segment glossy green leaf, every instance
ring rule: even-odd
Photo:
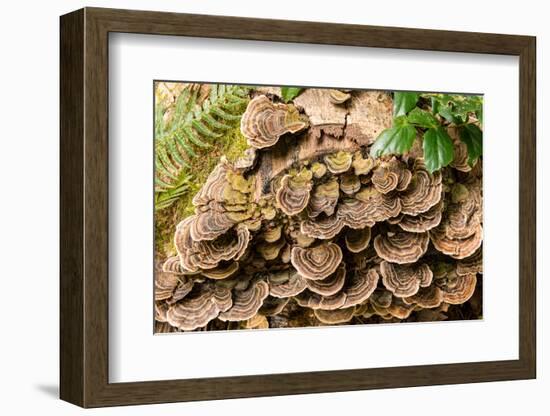
[[[479,127],[473,124],[465,124],[460,130],[460,137],[462,141],[466,144],[468,151],[468,162],[470,166],[473,166],[482,153],[482,132]]]
[[[393,113],[394,117],[396,117],[407,114],[409,112],[414,109],[419,98],[419,94],[415,92],[395,92],[393,99]]]
[[[426,131],[424,135],[423,142],[424,158],[426,167],[430,173],[436,171],[449,164],[454,159],[454,149],[452,141],[445,128],[440,126],[436,128],[431,128]]]
[[[388,154],[402,154],[410,150],[416,136],[416,129],[407,122],[406,118],[403,116],[397,118],[394,121],[394,126],[381,132],[371,148],[370,153],[373,157],[377,157]]]
[[[303,88],[293,87],[281,87],[281,95],[284,101],[287,102],[291,101],[291,100],[297,96],[302,92]]]
[[[437,127],[439,124],[439,122],[434,115],[427,111],[423,110],[419,108],[415,108],[407,115],[407,119],[409,123],[414,124],[420,127],[424,128],[428,128]]]

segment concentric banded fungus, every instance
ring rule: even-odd
[[[277,298],[287,298],[295,296],[304,291],[307,287],[306,280],[301,277],[294,269],[290,270],[286,270],[270,274],[268,277],[270,295]]]
[[[256,314],[256,315],[249,319],[244,322],[244,328],[247,329],[265,329],[269,328],[269,323],[267,320],[266,316],[265,316],[261,314]]]
[[[371,229],[368,227],[356,230],[351,229],[347,232],[345,236],[345,240],[346,246],[349,251],[353,253],[358,253],[364,250],[368,247],[371,237]]]
[[[483,272],[482,254],[482,250],[480,247],[475,253],[468,257],[464,259],[457,262],[456,269],[456,273],[459,275],[463,275],[479,273]]]
[[[262,236],[265,242],[270,243],[272,243],[278,241],[281,237],[282,230],[282,226],[281,225],[277,225],[268,228],[263,231]]]
[[[176,274],[163,272],[157,272],[155,275],[155,289],[154,296],[156,301],[159,301],[169,299],[179,282],[179,278]]]
[[[252,318],[258,311],[269,294],[269,285],[264,281],[260,280],[250,284],[248,288],[244,290],[233,290],[233,306],[220,314],[218,318],[223,321],[242,321]]]
[[[419,233],[400,232],[394,233],[381,234],[375,237],[374,242],[374,247],[378,255],[385,260],[392,263],[403,264],[416,262],[426,251],[428,247],[429,238],[427,233]]]
[[[442,219],[443,201],[441,201],[427,211],[416,216],[408,215],[403,215],[397,223],[404,231],[420,233],[425,232],[439,225]]]
[[[333,295],[329,296],[322,296],[313,292],[306,290],[295,297],[296,302],[301,306],[313,309],[334,310],[342,308],[344,306],[346,298],[345,294],[343,292],[339,292]]]
[[[391,305],[387,309],[387,311],[391,316],[400,320],[407,319],[411,314],[414,310],[414,305],[409,305],[405,303],[402,299],[398,298],[393,298]]]
[[[429,231],[430,238],[435,248],[439,251],[456,259],[463,259],[470,256],[481,246],[483,235],[483,231],[481,226],[478,226],[473,235],[463,239],[452,239],[447,236],[444,229],[438,227]]]
[[[368,208],[364,214],[373,222],[379,222],[388,220],[389,218],[397,216],[401,211],[401,204],[399,198],[382,193],[373,186],[367,186],[355,195],[356,199],[365,203]]]
[[[346,284],[344,291],[346,298],[343,308],[361,304],[372,295],[376,288],[379,280],[379,275],[373,267],[367,270],[365,269],[359,270],[354,273]]]
[[[194,286],[196,280],[188,279],[183,278],[178,284],[173,292],[171,298],[166,301],[169,305],[177,302],[182,299],[190,293]]]
[[[318,309],[314,310],[315,317],[323,323],[331,325],[344,323],[348,322],[353,318],[355,309],[356,308],[352,307],[348,308],[335,310],[328,310]]]
[[[212,201],[223,202],[223,191],[227,183],[226,181],[226,177],[228,170],[228,164],[223,160],[217,164],[213,171],[209,175],[206,181],[202,187],[194,197],[192,201],[194,206],[198,207],[207,205]]]
[[[311,170],[314,177],[318,179],[322,178],[326,173],[327,171],[326,165],[322,163],[318,162],[314,162],[311,167]]]
[[[467,301],[474,293],[476,287],[477,279],[475,274],[467,274],[469,275],[460,276],[448,281],[446,285],[442,288],[443,294],[443,301],[450,304],[461,304]]]
[[[412,176],[411,172],[405,167],[403,163],[398,161],[395,157],[388,161],[382,161],[373,171],[372,182],[378,191],[384,194],[386,194],[394,190],[404,191],[407,188],[411,180]]]
[[[339,246],[333,243],[327,243],[311,248],[306,248],[294,247],[291,252],[291,263],[302,277],[313,280],[320,280],[325,278],[335,272],[342,260],[342,252]]]
[[[342,192],[348,195],[352,195],[359,191],[361,184],[360,180],[357,175],[351,174],[345,174],[340,177],[340,188]]]
[[[227,278],[231,276],[236,273],[239,268],[239,263],[235,262],[231,262],[224,266],[218,267],[214,269],[206,270],[202,271],[202,275],[211,279],[218,280]]]
[[[401,205],[402,207],[401,211],[402,213],[414,216],[427,211],[441,200],[442,188],[442,177],[440,171],[430,174],[421,163],[416,162],[409,185],[405,191],[400,194]]]
[[[338,204],[337,218],[341,221],[342,226],[345,225],[353,229],[361,229],[367,227],[371,227],[375,224],[375,220],[372,218],[373,212],[377,212],[377,208],[366,202],[361,201],[357,199],[345,199]]]
[[[330,239],[336,236],[342,229],[345,225],[344,221],[339,215],[325,216],[324,218],[308,219],[301,222],[301,232],[306,235],[312,238],[323,239]]]
[[[382,276],[382,280],[385,287],[396,296],[401,297],[407,297],[415,295],[419,291],[420,287],[425,287],[429,286],[432,280],[433,276],[432,272],[426,264],[422,264],[419,266],[397,265],[383,261],[380,265],[380,272]]]
[[[431,285],[427,287],[420,288],[418,292],[412,296],[403,298],[403,301],[408,304],[415,305],[424,308],[434,308],[439,306],[443,301],[443,293],[440,288],[435,285]]]
[[[259,149],[272,146],[276,143],[283,134],[288,133],[295,133],[307,127],[307,119],[297,111],[293,105],[279,104],[275,104],[264,95],[262,95],[250,100],[246,111],[243,115],[241,121],[241,132],[247,138],[249,145]]]
[[[352,155],[349,153],[344,151],[340,151],[325,156],[324,159],[326,165],[329,171],[334,174],[344,173],[350,169],[352,162]]]
[[[231,291],[227,289],[213,284],[203,284],[197,291],[193,291],[183,299],[169,308],[166,314],[166,320],[171,325],[182,330],[193,330],[204,326],[217,317],[221,313],[232,307]]]
[[[173,257],[169,257],[163,264],[162,267],[162,271],[167,273],[174,274],[185,274],[185,270],[183,270],[181,266],[179,257],[177,256],[171,256]]]
[[[213,240],[229,230],[236,223],[232,220],[231,220],[226,212],[220,212],[213,210],[208,210],[208,211],[197,214],[189,218],[193,219],[190,224],[190,233],[191,237],[194,241]]]
[[[335,177],[326,182],[318,185],[317,185],[312,192],[308,207],[308,216],[313,218],[318,216],[319,214],[324,213],[329,216],[334,213],[339,197],[339,184]]]
[[[239,226],[233,229],[229,232],[211,241],[193,241],[190,235],[190,222],[194,217],[190,216],[177,225],[174,241],[180,260],[181,265],[186,271],[195,272],[201,269],[211,269],[216,268],[221,261],[238,260],[244,253],[249,243],[250,233],[247,228],[243,226]]]
[[[280,185],[275,195],[276,201],[279,207],[286,215],[291,216],[298,214],[305,209],[308,204],[310,198],[310,194],[313,184],[311,171],[304,169],[295,175],[285,175],[281,180]]]
[[[452,162],[451,161],[451,166],[456,169],[463,172],[467,172],[471,171],[471,167],[468,163],[468,149],[466,144],[461,140],[459,136],[459,132],[458,128],[454,127],[448,127],[447,131],[453,142],[454,150],[454,158]]]
[[[324,296],[328,296],[333,295],[342,289],[344,285],[346,277],[346,271],[345,264],[341,263],[337,270],[328,277],[324,279],[320,280],[306,280],[306,285],[309,290],[320,295]]]

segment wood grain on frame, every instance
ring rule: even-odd
[[[61,176],[60,311],[61,399],[85,407],[91,407],[296,394],[535,378],[536,373],[535,291],[536,207],[535,127],[536,123],[535,58],[535,37],[351,25],[108,9],[86,8],[61,17],[60,84]],[[520,57],[520,190],[520,209],[519,330],[519,360],[282,374],[126,383],[109,383],[108,376],[108,32],[115,32],[306,43],[514,55]]]

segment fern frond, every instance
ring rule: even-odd
[[[182,187],[182,174],[193,168],[192,160],[211,147],[215,140],[223,138],[226,133],[234,129],[246,109],[251,88],[247,86],[215,84],[211,84],[207,99],[202,98],[200,84],[188,84],[181,92],[172,104],[167,106],[163,103],[157,103],[155,110],[155,153],[156,172],[155,185],[157,209],[161,209],[171,204],[185,193],[187,188]]]

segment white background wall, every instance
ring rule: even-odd
[[[550,66],[545,65],[550,55],[550,30],[545,2],[530,0],[506,2],[460,0],[452,4],[436,1],[410,1],[362,2],[350,0],[316,1],[277,0],[273,2],[234,0],[224,2],[212,0],[134,1],[20,1],[3,2],[0,14],[1,45],[0,54],[0,159],[2,199],[0,221],[0,320],[2,327],[0,346],[0,409],[3,414],[32,414],[73,415],[83,411],[57,399],[58,389],[58,125],[59,52],[58,16],[83,6],[97,6],[288,19],[536,35],[538,44],[538,240],[538,336],[539,355],[537,380],[299,396],[92,410],[88,414],[119,415],[156,415],[177,413],[182,415],[255,414],[269,415],[314,413],[319,415],[345,413],[375,414],[383,412],[430,415],[494,414],[505,415],[550,410],[550,362],[546,358],[544,349],[548,343],[549,331],[542,326],[549,317],[549,308],[544,308],[543,299],[549,297],[550,285],[544,283],[544,244],[550,231],[549,222],[543,220],[542,211],[550,209],[547,192],[542,191],[550,170],[544,164],[550,156],[550,147],[543,139],[545,131],[542,124],[550,98]]]

